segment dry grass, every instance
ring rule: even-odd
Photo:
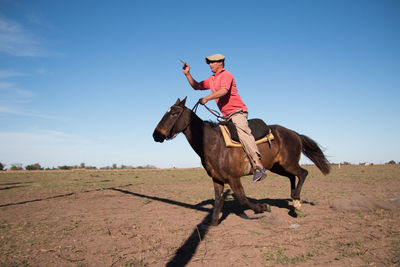
[[[295,217],[289,202],[289,180],[270,173],[265,181],[254,184],[249,176],[241,179],[249,199],[272,205],[272,212],[256,220],[245,220],[235,214],[239,211],[238,203],[231,192],[227,192],[220,226],[210,228],[206,223],[213,201],[212,182],[203,169],[92,171],[0,172],[0,262],[2,266],[46,266],[50,265],[79,266],[107,265],[112,266],[153,266],[178,265],[201,266],[205,265],[222,266],[291,266],[329,265],[338,266],[395,266],[400,264],[400,166],[396,165],[379,166],[342,166],[341,170],[335,166],[330,175],[325,177],[314,166],[308,166],[309,175],[302,192],[303,206],[302,212]],[[260,217],[247,210],[249,217]]]

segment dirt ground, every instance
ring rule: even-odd
[[[309,266],[313,265],[332,266],[400,266],[400,165],[386,166],[333,166],[332,173],[325,177],[314,166],[306,166],[310,173],[303,187],[302,196],[302,211],[297,214],[291,206],[289,182],[286,178],[269,173],[268,178],[254,184],[249,177],[243,177],[242,182],[248,197],[253,201],[271,205],[271,213],[255,214],[249,210],[245,212],[251,219],[239,218],[240,206],[227,185],[225,189],[225,202],[219,225],[211,228],[208,224],[214,196],[212,182],[203,169],[139,170],[120,171],[0,172],[0,266],[281,266]]]

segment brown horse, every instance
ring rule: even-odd
[[[213,181],[215,193],[215,202],[211,221],[211,225],[217,225],[223,202],[222,193],[223,195],[224,184],[229,184],[242,206],[251,209],[256,213],[260,213],[264,211],[270,211],[268,204],[252,203],[246,197],[240,178],[245,175],[251,174],[251,165],[247,156],[242,148],[227,148],[220,130],[216,123],[203,121],[191,110],[185,106],[186,98],[181,101],[179,98],[163,117],[153,133],[153,137],[156,142],[160,142],[174,138],[178,133],[183,132],[194,151],[200,156],[202,164]],[[291,197],[294,201],[294,207],[300,210],[300,192],[308,172],[299,165],[300,156],[302,152],[315,163],[324,175],[328,174],[330,170],[330,164],[317,144],[310,138],[278,125],[269,125],[275,138],[271,144],[263,143],[258,145],[264,167],[275,173],[289,178],[291,186]],[[296,186],[296,175],[299,179]]]

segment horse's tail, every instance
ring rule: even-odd
[[[327,175],[330,171],[330,164],[328,160],[326,158],[324,154],[317,143],[313,140],[305,135],[300,135],[299,133],[299,135],[301,139],[303,148],[302,149],[303,154],[307,156],[318,168],[324,175]]]

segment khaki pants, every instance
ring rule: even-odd
[[[245,152],[249,158],[254,168],[257,158],[261,159],[261,155],[255,142],[254,136],[252,135],[251,130],[248,125],[248,113],[243,111],[234,112],[234,113],[222,119],[223,121],[227,121],[231,120],[235,126],[237,130],[238,136],[241,143]]]

